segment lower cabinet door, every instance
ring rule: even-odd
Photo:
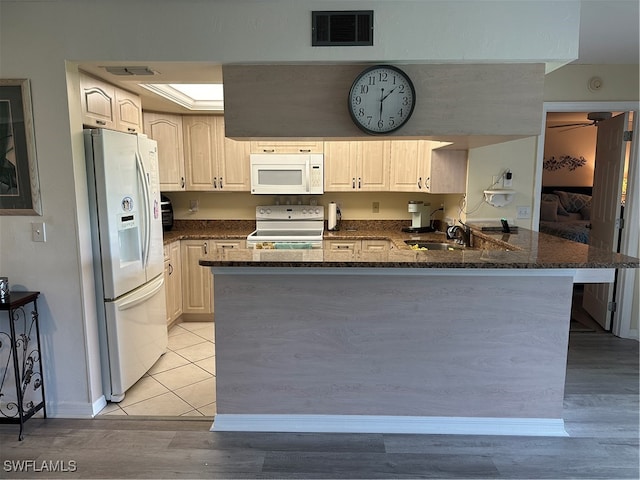
[[[199,265],[199,260],[205,257],[213,246],[211,241],[191,240],[182,240],[181,245],[182,279],[182,311],[183,315],[196,314],[213,314],[212,292],[213,282],[210,268],[203,267]]]

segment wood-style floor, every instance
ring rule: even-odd
[[[606,333],[571,332],[565,398],[566,429],[570,437],[555,438],[511,436],[398,435],[366,434],[290,434],[209,432],[210,419],[100,418],[91,420],[31,419],[25,426],[25,440],[17,442],[17,425],[0,425],[1,478],[393,478],[522,479],[559,478],[639,479],[638,342],[618,338]],[[20,466],[28,471],[15,471]]]

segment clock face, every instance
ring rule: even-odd
[[[365,70],[355,79],[349,94],[349,110],[353,120],[360,129],[371,134],[385,134],[396,130],[406,123],[413,111],[415,104],[415,89],[409,77],[401,70],[392,66],[382,65],[371,67]]]

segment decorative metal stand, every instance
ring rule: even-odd
[[[18,440],[22,440],[24,423],[41,409],[46,419],[45,395],[43,380],[37,305],[38,292],[11,292],[8,299],[0,301],[0,311],[8,311],[9,332],[4,330],[4,321],[0,323],[0,423],[20,423],[20,428]],[[9,392],[12,382],[15,386],[15,396]],[[33,306],[31,312],[26,308],[29,303]],[[9,365],[12,358],[13,368]]]

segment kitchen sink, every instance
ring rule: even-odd
[[[466,246],[451,243],[439,242],[422,241],[410,240],[405,240],[405,243],[410,246],[414,250],[418,250],[449,251],[464,250]]]

